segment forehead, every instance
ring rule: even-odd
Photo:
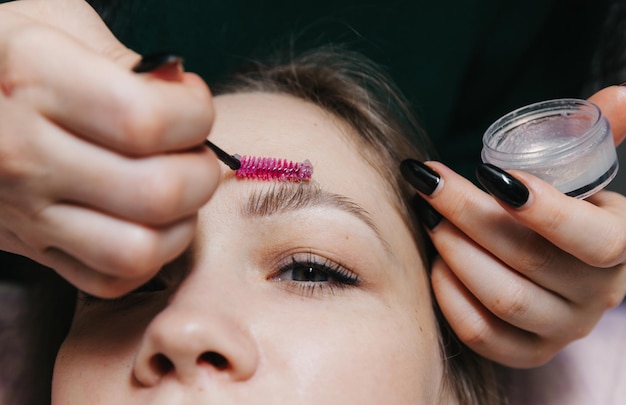
[[[209,138],[224,147],[237,149],[228,152],[250,155],[279,157],[276,153],[284,152],[290,155],[283,157],[293,160],[303,160],[321,151],[329,153],[328,147],[341,147],[342,151],[351,153],[348,149],[353,149],[352,143],[347,143],[346,130],[334,116],[311,103],[289,95],[266,93],[244,93],[219,96],[215,98],[216,119]]]
[[[420,268],[421,259],[408,224],[399,210],[394,196],[381,176],[362,156],[357,145],[352,139],[357,135],[337,118],[313,104],[291,96],[261,93],[245,93],[215,97],[216,119],[209,138],[231,154],[266,156],[297,161],[309,159],[314,168],[313,178],[325,191],[346,197],[365,210],[392,253],[411,269]],[[231,181],[234,177],[226,165],[221,165],[225,174],[222,180],[235,188],[248,190],[268,186],[266,181]],[[216,203],[224,199],[219,189],[232,191],[232,187],[220,187],[212,200]],[[232,203],[232,196],[224,198]],[[399,162],[389,162],[393,165]]]
[[[216,119],[209,138],[231,154],[262,156],[286,159],[299,162],[308,159],[313,164],[314,170],[313,178],[326,190],[344,195],[353,199],[374,215],[382,209],[381,202],[385,202],[385,210],[391,203],[387,200],[390,196],[377,172],[363,159],[353,139],[352,130],[331,114],[311,103],[288,95],[261,93],[242,93],[215,97]]]

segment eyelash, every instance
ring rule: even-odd
[[[361,281],[357,275],[346,267],[329,259],[320,257],[309,251],[304,259],[299,259],[295,254],[288,258],[289,262],[283,266],[268,279],[288,283],[289,288],[297,289],[297,293],[307,296],[328,293],[333,294],[337,288],[341,289],[358,286]],[[101,303],[115,304],[127,301],[131,298],[139,298],[138,294],[158,292],[168,288],[168,284],[162,272],[159,272],[155,277],[136,289],[120,297],[111,299],[103,299],[81,291],[78,298],[86,304]],[[290,271],[293,277],[294,270],[303,270],[307,272],[304,276],[314,276],[311,278],[323,278],[316,280],[289,280],[281,278]]]
[[[299,293],[306,296],[313,296],[317,294],[329,293],[333,295],[337,288],[342,289],[359,286],[361,280],[357,275],[346,267],[329,259],[320,257],[309,251],[304,259],[299,259],[296,254],[288,258],[289,262],[281,267],[270,279],[276,281],[280,281],[288,283],[289,288],[294,288]],[[283,277],[291,271],[292,278],[295,270],[305,270],[304,278],[317,278],[322,277],[322,280],[302,280],[284,279]]]

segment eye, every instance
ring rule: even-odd
[[[282,266],[276,274],[270,279],[287,283],[291,287],[297,288],[299,292],[309,295],[325,292],[333,292],[338,288],[346,288],[358,285],[360,281],[359,277],[344,266],[329,259],[318,256],[312,253],[308,253],[303,258],[297,255],[291,256],[288,263]]]

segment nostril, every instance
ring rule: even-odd
[[[163,376],[167,374],[174,369],[174,365],[171,360],[162,354],[158,353],[159,354],[154,355],[150,361],[150,366],[153,371],[158,375]]]
[[[213,352],[204,352],[198,359],[198,363],[204,362],[210,364],[219,370],[224,370],[229,367],[229,363],[227,359],[219,353]]]

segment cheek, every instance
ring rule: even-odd
[[[434,326],[427,315],[425,324],[419,322],[415,311],[405,311],[406,307],[390,306],[377,302],[376,305],[364,305],[366,311],[356,308],[352,313],[347,309],[327,313],[322,317],[310,314],[310,322],[306,321],[307,315],[300,321],[292,319],[286,322],[282,321],[276,324],[290,325],[280,333],[273,332],[269,346],[272,351],[267,353],[270,362],[281,371],[271,370],[284,377],[283,386],[290,386],[300,403],[425,403],[428,398],[432,398],[432,389],[438,386],[436,376],[440,375],[440,362],[436,334],[429,332]],[[270,361],[274,355],[282,361]]]
[[[57,355],[53,379],[53,403],[96,403],[110,401],[111,397],[111,387],[116,387],[116,390],[127,386],[127,377],[132,367],[132,361],[135,353],[129,352],[124,353],[120,350],[110,351],[100,348],[96,345],[75,344],[71,339],[66,341]]]
[[[71,329],[57,354],[53,378],[53,395],[54,403],[104,403],[111,400],[111,386],[118,390],[128,386],[128,377],[131,373],[134,359],[145,329],[156,309],[145,309],[124,311],[129,315],[121,316],[114,310],[112,314],[99,313],[95,310],[77,314]]]

